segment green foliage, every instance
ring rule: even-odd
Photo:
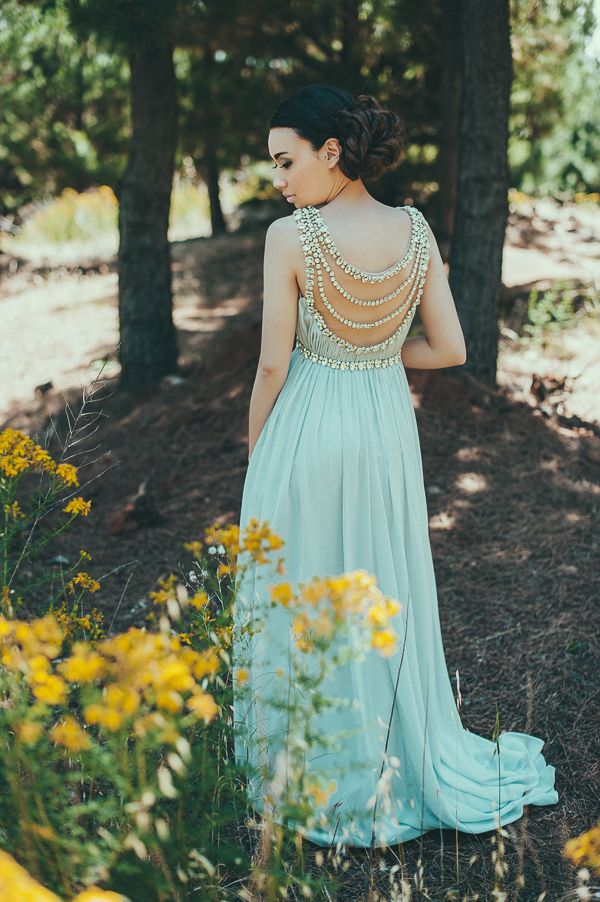
[[[512,40],[514,79],[511,101],[509,155],[514,185],[531,195],[562,194],[570,197],[576,192],[591,192],[600,190],[600,174],[597,163],[600,152],[600,122],[597,115],[596,100],[600,93],[600,61],[585,54],[586,43],[595,25],[592,0],[553,0],[542,5],[535,0],[512,0]]]
[[[179,133],[176,166],[197,183],[206,182],[210,173],[246,169],[253,162],[267,161],[268,120],[282,96],[307,82],[331,82],[352,91],[371,93],[400,112],[407,126],[407,152],[403,167],[383,179],[380,193],[407,195],[420,186],[425,195],[436,189],[440,114],[442,7],[437,0],[425,8],[409,1],[367,0],[351,10],[311,0],[305,3],[259,0],[250,7],[239,0],[223,4],[198,0],[52,0],[42,4],[5,0],[0,11],[0,58],[4,67],[0,88],[0,177],[3,213],[14,213],[30,201],[59,194],[66,186],[79,190],[105,183],[118,193],[118,180],[125,167],[129,134],[128,55],[144,41],[167,40],[173,44],[178,85]],[[511,0],[511,18],[514,71],[509,147],[513,184],[532,194],[599,190],[600,127],[593,104],[600,91],[600,64],[583,51],[595,24],[592,0]]]
[[[5,0],[0,11],[0,55],[3,73],[0,85],[0,183],[3,187],[0,213],[13,212],[32,200],[57,194],[65,187],[83,188],[92,183],[115,185],[126,148],[127,109],[126,98],[127,73],[123,59],[102,51],[92,36],[82,41],[73,34],[65,12],[48,5],[23,4],[15,0]]]
[[[171,39],[177,17],[177,4],[170,0],[146,0],[142,3],[133,4],[128,0],[58,0],[57,7],[68,15],[72,29],[83,39],[95,33],[113,52],[130,52],[135,46],[142,35],[154,39]]]
[[[115,195],[108,186],[102,186],[98,189],[79,194],[72,189],[65,189],[60,196],[37,211],[28,221],[22,233],[22,238],[26,241],[59,245],[72,240],[82,241],[94,239],[100,233],[117,229],[117,203]]]
[[[598,316],[600,312],[600,297],[597,291],[592,288],[585,290],[575,288],[567,281],[558,281],[549,289],[543,290],[533,289],[530,293],[528,300],[528,314],[529,322],[524,324],[523,331],[534,339],[540,337],[545,333],[555,331],[573,324],[574,317],[582,315],[593,315]]]
[[[57,197],[45,203],[38,204],[16,235],[4,239],[4,247],[7,252],[26,258],[42,246],[49,254],[55,248],[60,248],[72,242],[78,245],[77,250],[82,253],[103,251],[111,254],[118,241],[118,205],[116,196],[109,186],[103,185],[80,193],[67,188]],[[171,198],[169,229],[170,241],[182,240],[210,233],[210,217],[207,194],[204,186],[176,175]],[[250,180],[250,188],[245,184],[224,185],[223,192],[230,204],[237,207],[252,188],[255,180]],[[98,242],[105,237],[109,238],[109,242]]]

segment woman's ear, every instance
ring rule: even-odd
[[[338,139],[328,139],[325,146],[326,148],[326,159],[338,161],[340,157],[341,153],[341,147],[339,143]]]

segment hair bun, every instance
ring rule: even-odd
[[[339,128],[342,151],[339,165],[343,172],[351,179],[361,178],[367,181],[378,179],[383,173],[398,167],[403,155],[405,131],[400,117],[392,110],[382,107],[372,95],[360,94],[350,108],[338,110],[336,120]]]

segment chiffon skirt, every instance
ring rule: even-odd
[[[266,584],[283,580],[294,583],[362,568],[375,576],[379,589],[402,604],[390,624],[398,636],[397,652],[386,658],[374,649],[328,674],[322,691],[347,702],[316,718],[321,734],[341,737],[334,748],[320,747],[307,757],[306,770],[334,779],[337,786],[323,809],[327,820],[300,832],[323,847],[340,843],[356,847],[393,845],[439,827],[477,834],[520,819],[525,805],[556,804],[555,770],[542,755],[543,739],[519,731],[501,732],[496,742],[463,728],[446,666],[428,528],[428,515],[417,424],[404,365],[348,372],[311,362],[293,349],[287,379],[265,423],[249,461],[242,499],[239,527],[244,530],[252,516],[267,522],[286,543],[276,554],[285,557],[285,575],[254,564],[240,577],[234,619],[233,664],[242,662],[250,674],[244,695],[234,688],[235,757],[240,764],[254,768],[273,757],[289,727],[285,710],[266,704],[279,689],[278,668],[290,672],[291,610],[270,606]],[[255,775],[247,785],[252,808],[262,813],[265,787]],[[264,617],[264,626],[245,640],[243,657],[240,628]]]

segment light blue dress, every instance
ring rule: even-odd
[[[243,491],[239,526],[243,530],[253,516],[268,523],[287,543],[273,558],[284,555],[286,572],[282,576],[263,566],[251,567],[239,582],[234,622],[233,661],[249,668],[249,681],[243,696],[234,688],[235,757],[240,764],[257,767],[269,750],[268,736],[276,748],[287,728],[286,712],[268,707],[264,702],[280,683],[275,674],[278,667],[288,672],[291,616],[287,608],[269,608],[267,582],[288,581],[294,583],[362,568],[375,576],[380,589],[403,605],[391,624],[400,638],[396,654],[386,658],[373,648],[363,660],[344,665],[326,679],[326,694],[355,701],[323,716],[318,726],[330,733],[351,731],[334,749],[321,749],[306,766],[336,780],[336,788],[324,809],[328,822],[301,832],[322,847],[341,843],[356,847],[393,845],[441,827],[477,834],[520,819],[525,805],[552,805],[558,801],[554,769],[542,755],[543,739],[519,731],[501,732],[497,743],[463,728],[445,661],[428,528],[428,514],[417,423],[400,351],[423,292],[416,290],[399,327],[389,338],[366,347],[350,344],[328,326],[314,304],[316,245],[314,229],[328,235],[315,207],[294,211],[306,259],[307,297],[299,297],[296,337],[287,377],[252,451]],[[423,278],[429,262],[429,245],[422,214],[413,207],[403,207],[412,218],[413,258]],[[252,777],[247,789],[254,810],[263,812],[260,781]],[[242,644],[240,628],[265,615],[265,626]],[[378,781],[386,770],[385,793]],[[374,814],[373,797],[381,797]]]

